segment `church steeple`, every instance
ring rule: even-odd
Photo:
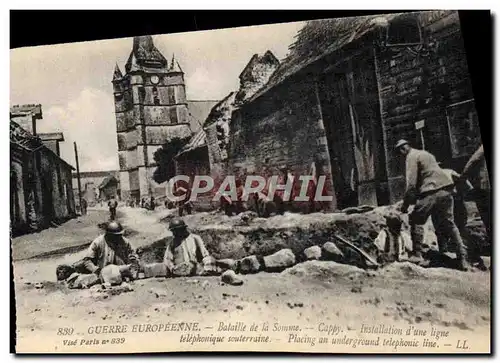
[[[121,190],[123,198],[131,197],[137,200],[146,196],[156,195],[160,188],[153,177],[157,165],[151,155],[159,144],[163,144],[176,137],[190,137],[192,133],[188,116],[189,112],[184,79],[184,74],[174,55],[171,60],[165,58],[155,46],[152,36],[139,36],[133,38],[131,50],[123,74],[118,65],[115,65],[112,82],[115,107],[117,137]],[[149,135],[156,135],[152,140]]]
[[[179,64],[175,59],[175,55],[173,53],[172,57],[171,64],[169,68],[169,72],[183,73],[183,72]]]
[[[133,47],[125,67],[126,72],[130,72],[130,70],[141,69],[142,67],[153,68],[164,68],[168,67],[168,62],[158,49],[155,47],[152,36],[148,35],[149,36],[140,36],[134,37],[133,43]]]
[[[121,79],[123,76],[123,75],[118,65],[119,64],[115,64],[115,67],[113,77],[113,81],[117,81]]]

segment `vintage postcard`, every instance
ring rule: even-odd
[[[229,351],[334,353],[489,353],[491,349],[491,276],[490,185],[458,11],[441,10],[330,19],[173,34],[138,34],[133,38],[11,49],[10,148],[10,214],[12,257],[15,284],[17,353],[123,353]]]

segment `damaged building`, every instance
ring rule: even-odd
[[[87,202],[89,206],[95,206],[98,201],[105,201],[109,199],[113,196],[120,200],[121,192],[119,177],[119,170],[109,170],[107,171],[85,171],[79,173],[82,196]],[[78,194],[78,177],[77,173],[73,173],[73,189],[76,197]]]
[[[10,151],[11,155],[10,174],[10,217],[12,234],[17,235],[42,229],[52,224],[62,222],[76,216],[75,204],[72,186],[72,172],[74,168],[60,157],[58,143],[64,140],[62,133],[42,134],[36,134],[36,120],[42,119],[41,105],[23,105],[12,107],[10,111]],[[20,125],[25,126],[30,132]]]
[[[336,210],[361,204],[382,205],[399,201],[404,191],[404,164],[402,159],[394,154],[394,143],[401,138],[407,139],[416,147],[428,150],[447,166],[459,170],[479,144],[481,139],[457,11],[430,11],[424,12],[316,21],[309,22],[299,33],[290,53],[264,87],[235,110],[231,119],[227,170],[242,176],[256,172],[262,175],[277,174],[284,164],[295,175],[308,175],[314,164],[318,174],[326,176],[326,193],[334,197],[329,209]]]
[[[220,184],[230,169],[230,158],[229,151],[230,145],[231,121],[234,110],[249,99],[268,82],[270,77],[278,68],[280,63],[270,50],[261,55],[255,53],[239,75],[240,85],[238,90],[231,92],[222,100],[213,106],[208,115],[204,120],[203,127],[192,137],[190,141],[175,157],[177,175],[210,175],[214,180],[216,185]],[[199,198],[196,207],[200,209],[210,209],[216,207],[211,200],[214,193],[207,193]]]
[[[425,149],[434,154],[445,166],[459,171],[481,142],[480,132],[457,11],[427,11],[352,18],[309,21],[299,32],[289,54],[280,64],[270,51],[261,57],[254,56],[240,75],[240,90],[231,93],[213,108],[202,129],[177,156],[178,174],[190,175],[209,169],[216,183],[229,174],[245,179],[246,175],[256,174],[266,177],[282,174],[284,169],[297,178],[302,175],[326,176],[324,194],[333,198],[323,209],[333,211],[359,205],[386,205],[400,200],[404,192],[404,160],[393,152],[397,139],[405,138],[415,147]],[[300,210],[303,204],[295,202]]]

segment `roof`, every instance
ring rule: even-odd
[[[39,119],[43,118],[42,117],[42,108],[41,104],[25,104],[21,105],[15,105],[10,108],[10,116],[13,117],[20,116],[24,116],[30,114],[37,117]]]
[[[262,88],[245,103],[250,103],[301,70],[326,56],[339,50],[349,44],[361,38],[367,34],[379,28],[387,27],[390,22],[396,18],[403,15],[407,15],[408,13],[398,14],[382,14],[370,16],[309,21],[299,32],[296,37],[296,42],[289,47],[290,51],[290,55],[282,61],[280,66],[273,74],[266,85]]]
[[[133,48],[126,63],[125,68],[126,72],[140,68],[144,66],[149,67],[159,67],[159,68],[168,66],[168,61],[156,47],[155,47],[152,36],[149,35],[145,36],[140,36],[134,37],[133,42]]]
[[[105,177],[109,175],[112,175],[116,177],[117,178],[119,174],[119,171],[115,170],[112,170],[108,171],[88,171],[80,172],[80,177],[82,178],[95,177]],[[73,177],[77,177],[76,173],[73,173]]]
[[[202,129],[192,137],[188,144],[185,145],[179,152],[176,156],[177,157],[188,152],[204,146],[206,146],[206,134],[204,130]]]
[[[204,124],[212,109],[219,101],[213,100],[188,100],[187,102],[189,114],[193,117],[194,120],[191,120],[190,125],[191,123],[191,130],[196,133]]]
[[[239,76],[239,78],[241,78],[248,72],[251,67],[258,59],[258,54],[254,54],[251,58],[250,60],[247,64],[242,71]]]
[[[169,69],[169,72],[178,73],[183,73],[182,69],[179,64],[178,61],[175,60],[175,55],[173,54],[171,62]]]
[[[203,126],[207,125],[214,122],[219,116],[221,106],[225,106],[228,102],[232,103],[234,99],[235,92],[232,92],[221,101],[201,101],[206,103],[203,110],[205,115],[203,117]],[[180,155],[201,147],[205,146],[207,144],[206,133],[203,128],[200,127],[199,129],[190,140],[179,152],[176,157]],[[201,102],[199,101],[187,101],[190,102]],[[205,108],[205,106],[212,106],[209,108]]]
[[[264,53],[263,57],[262,55],[260,58],[258,54],[254,54],[242,71],[239,76],[240,79],[246,76],[246,73],[250,72],[253,68],[255,64],[255,63],[259,62],[260,63],[268,63],[272,64],[279,65],[280,62],[270,50],[268,50]]]
[[[214,105],[211,110],[205,121],[204,126],[207,126],[214,123],[222,117],[224,116],[226,110],[230,119],[232,111],[237,107],[234,105],[235,97],[237,93],[233,91],[229,93],[226,97],[219,102]]]
[[[52,133],[38,133],[37,136],[43,141],[64,141],[64,136],[62,132],[54,132]]]
[[[115,64],[115,67],[113,75],[113,81],[121,79],[123,76],[123,75],[118,65],[119,64]]]
[[[10,142],[19,146],[29,151],[33,151],[44,146],[40,138],[33,135],[24,129],[17,123],[11,120],[10,123]]]
[[[118,183],[118,179],[113,175],[109,175],[107,176],[106,176],[100,184],[99,183],[98,189],[102,189],[108,185],[111,181],[116,181],[114,182]]]
[[[19,147],[29,152],[34,152],[40,149],[44,149],[46,152],[50,153],[59,161],[67,165],[73,170],[76,170],[72,165],[67,162],[45,145],[39,137],[33,135],[29,132],[23,129],[19,124],[14,121],[10,120],[10,143]]]

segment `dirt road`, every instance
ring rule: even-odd
[[[336,352],[351,351],[357,343],[349,339],[363,336],[382,339],[380,345],[365,347],[364,351],[394,352],[413,351],[390,341],[406,338],[397,334],[399,326],[427,329],[428,343],[419,337],[419,346],[413,350],[433,352],[455,349],[468,337],[468,351],[488,350],[489,344],[490,314],[490,272],[461,272],[441,268],[425,269],[406,263],[398,263],[376,272],[366,272],[355,267],[327,261],[312,261],[299,264],[279,274],[261,273],[243,276],[244,284],[240,287],[223,285],[217,277],[203,277],[170,279],[158,278],[136,281],[130,284],[131,291],[68,290],[55,282],[55,266],[63,261],[73,261],[81,256],[81,252],[67,256],[15,262],[18,351],[82,351],[86,352],[151,351],[170,351],[199,349],[214,350],[296,350],[308,352],[329,351]],[[133,240],[138,246],[166,236],[165,226],[156,222],[165,212],[152,213],[138,210],[124,210],[122,220],[135,231]],[[199,324],[198,330],[187,332],[171,331],[177,322],[195,322]],[[392,335],[370,335],[369,331],[380,324],[392,331]],[[95,334],[95,327],[104,325],[120,326],[113,333]],[[247,343],[229,342],[229,335],[237,336],[246,335]],[[207,342],[192,344],[190,338],[206,337]],[[320,336],[332,339],[327,346],[319,343]],[[118,344],[102,345],[101,338],[108,338]],[[249,331],[252,322],[259,325],[259,331]],[[169,327],[168,331],[152,332],[160,327]],[[437,331],[441,331],[440,340],[430,334]],[[57,335],[69,331],[64,328],[74,329],[70,335]],[[44,288],[37,288],[34,283],[42,281]],[[244,324],[232,327],[238,331],[228,332],[232,324]],[[269,332],[260,327],[265,323],[269,324]],[[65,342],[75,342],[77,346],[65,346]],[[215,343],[217,337],[225,337],[223,342]],[[422,344],[436,344],[422,349]]]

